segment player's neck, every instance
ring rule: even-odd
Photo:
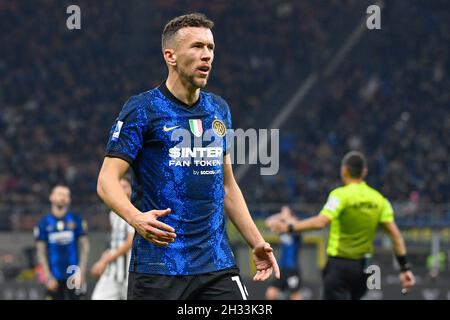
[[[68,210],[67,207],[63,207],[61,208],[57,206],[53,205],[52,206],[51,211],[53,216],[54,215],[57,218],[61,218],[65,216]]]
[[[200,88],[197,88],[184,83],[183,82],[180,77],[176,77],[169,74],[169,76],[166,81],[166,87],[177,99],[190,106],[194,105],[198,101],[200,93]]]
[[[346,185],[353,184],[357,184],[364,183],[364,179],[359,179],[347,178],[344,183]]]

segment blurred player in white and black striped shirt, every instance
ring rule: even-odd
[[[125,300],[127,295],[128,270],[130,259],[132,242],[134,234],[134,229],[124,220],[111,210],[109,217],[112,229],[109,249],[103,253],[102,257],[95,263],[91,270],[92,275],[97,277],[101,276],[92,294],[92,300]],[[130,199],[131,196],[131,181],[125,175],[120,182],[122,187]]]

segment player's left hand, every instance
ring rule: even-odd
[[[101,275],[104,271],[106,269],[107,265],[103,260],[100,260],[96,262],[91,269],[91,275],[94,277],[100,277]]]
[[[111,254],[109,250],[106,250],[102,255],[100,259],[95,263],[91,269],[91,275],[95,277],[100,277],[101,275],[105,270],[110,261],[111,257]]]
[[[408,270],[409,271],[401,272],[399,276],[402,287],[402,292],[406,293],[405,294],[409,292],[415,284],[416,282],[414,274],[413,275],[412,271]]]
[[[271,275],[274,270],[275,276],[278,280],[280,277],[280,272],[278,264],[273,253],[273,250],[268,242],[264,242],[257,245],[253,250],[253,259],[256,266],[257,272],[253,279],[255,281],[264,281],[268,279]]]
[[[267,221],[266,224],[269,229],[273,232],[278,233],[284,233],[288,232],[288,226],[289,222],[284,219],[280,218],[281,219],[272,219]]]
[[[76,289],[80,289],[82,288],[85,281],[85,277],[83,273],[79,271],[75,273],[74,280],[74,286]]]

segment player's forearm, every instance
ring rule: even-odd
[[[318,230],[323,229],[326,225],[326,221],[320,216],[315,216],[310,218],[302,220],[297,220],[297,221],[293,223],[293,228],[295,232],[299,232],[311,230]]]
[[[97,193],[107,206],[120,216],[132,226],[132,220],[135,215],[141,213],[137,208],[133,206],[128,197],[123,189],[120,184],[120,176],[116,176],[102,171],[99,176],[98,180],[97,189]]]
[[[37,245],[37,259],[43,270],[46,279],[48,280],[53,277],[50,270],[48,262],[47,255],[46,244],[44,243],[38,242]]]
[[[239,187],[235,182],[230,186],[225,186],[225,193],[226,193],[224,201],[225,203],[225,210],[230,219],[245,239],[252,249],[258,244],[265,241],[261,234],[257,228],[250,214],[241,191]]]
[[[120,246],[115,250],[111,252],[110,253],[106,262],[109,263],[113,261],[114,261],[121,256],[125,255],[131,248],[132,246],[133,236],[134,234],[133,233],[129,233],[126,241]]]
[[[399,232],[398,234],[392,235],[391,236],[391,240],[393,245],[393,249],[394,251],[396,256],[405,256],[407,252],[406,253],[406,248],[404,240],[401,234]]]
[[[396,256],[405,256],[407,252],[406,253],[406,248],[404,240],[395,222],[387,222],[389,223],[384,223],[383,226],[386,232],[390,238],[392,243],[394,252],[395,252]]]
[[[79,239],[79,246],[80,250],[79,257],[79,267],[82,275],[86,274],[88,260],[89,252],[90,248],[89,243],[87,236],[84,236]]]

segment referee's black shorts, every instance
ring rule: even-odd
[[[175,276],[169,275],[160,275],[136,273],[130,272],[129,274],[127,300],[131,300],[247,300],[248,294],[247,290],[240,277],[238,267],[214,272],[196,275]]]
[[[323,300],[360,300],[367,290],[367,281],[368,275],[364,271],[366,262],[364,259],[358,260],[354,260],[343,258],[329,256],[326,266],[323,272],[323,279],[324,283],[323,296]]]

